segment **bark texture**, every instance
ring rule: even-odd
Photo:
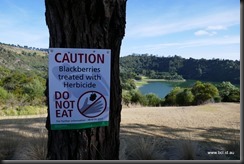
[[[124,37],[125,25],[126,0],[45,0],[46,10],[46,21],[50,35],[49,48],[94,48],[111,49],[111,70],[110,103],[110,111],[109,126],[76,130],[50,130],[50,125],[49,106],[48,109],[48,115],[46,123],[46,126],[48,130],[48,150],[47,159],[64,160],[82,159],[85,160],[96,159],[117,160],[119,157],[119,138],[121,115],[121,90],[119,78],[119,60],[120,48],[123,37]],[[46,94],[48,98],[48,81],[47,86]]]

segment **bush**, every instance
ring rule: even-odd
[[[9,108],[5,106],[1,111],[0,109],[0,116],[9,116],[26,115],[30,115],[45,114],[47,112],[45,107],[31,106],[19,106],[15,108],[11,107]]]
[[[136,87],[135,83],[133,79],[129,79],[127,80],[123,83],[121,84],[122,88],[122,89],[127,90],[132,90],[136,88]]]
[[[35,136],[34,135],[29,137],[28,140],[23,140],[17,147],[14,153],[13,159],[16,160],[46,160],[47,148],[47,136],[46,131],[42,130],[37,134],[39,135]]]
[[[132,97],[130,93],[125,91],[123,91],[122,94],[122,100],[123,104],[127,105],[128,107],[131,102],[131,99]]]
[[[6,99],[8,99],[8,93],[4,88],[0,87],[0,102],[3,101],[1,102],[5,102]]]
[[[147,101],[146,96],[142,95],[140,91],[137,90],[133,90],[129,92],[131,95],[131,103],[134,104],[139,104],[145,106],[147,106],[148,102]]]
[[[160,106],[160,102],[161,102],[160,98],[156,95],[151,93],[152,94],[148,94],[146,95],[147,103],[148,106]]]
[[[142,80],[142,77],[138,75],[136,77],[135,75],[135,80]]]
[[[224,99],[222,99],[226,102],[240,102],[240,90],[238,89],[233,89],[235,90],[231,90],[228,96],[224,97]]]
[[[191,91],[190,89],[184,89],[184,91],[180,92],[176,95],[176,103],[179,105],[183,106],[186,105],[184,106],[190,105],[192,104],[194,100],[194,96]]]
[[[198,106],[198,104],[202,104],[210,100],[219,95],[218,89],[212,84],[210,83],[203,83],[199,81],[197,81],[194,85],[191,90],[193,94],[195,97],[195,102]]]
[[[178,105],[177,102],[176,97],[178,93],[182,92],[182,89],[179,87],[175,87],[170,93],[165,96],[164,106],[165,105],[172,105],[170,106]]]
[[[127,148],[126,150],[128,154],[127,160],[158,160],[164,158],[164,154],[161,154],[158,147],[159,145],[159,140],[155,138],[152,138],[154,139],[148,137],[146,138],[141,137],[138,139],[137,137],[136,139],[132,138],[128,140],[127,141]]]
[[[240,101],[237,99],[240,99],[240,93],[239,89],[229,82],[227,82],[223,81],[221,84],[217,85],[218,91],[219,89],[219,94],[223,102],[232,102],[232,101],[236,102]]]

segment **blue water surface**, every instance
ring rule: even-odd
[[[149,83],[142,86],[138,88],[140,92],[144,95],[146,94],[153,93],[157,95],[158,97],[163,98],[173,89],[173,87],[170,83],[164,82],[149,82]]]

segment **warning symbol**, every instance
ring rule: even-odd
[[[91,118],[97,117],[101,115],[106,110],[107,104],[105,97],[99,92],[95,91],[88,91],[84,93],[79,97],[77,104],[78,109],[81,114],[86,117]]]

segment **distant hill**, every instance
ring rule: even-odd
[[[187,79],[216,82],[229,81],[234,84],[240,85],[240,61],[234,60],[236,61],[231,60],[213,59],[209,60],[205,59],[186,59],[176,55],[171,57],[163,57],[145,54],[133,54],[128,56],[120,57],[120,72],[132,72],[136,74],[144,75],[153,78],[160,78],[161,76],[176,75],[175,77]],[[0,68],[14,70],[27,71],[36,72],[45,76],[47,76],[48,68],[48,56],[47,49],[41,49],[32,47],[9,44],[0,43]]]
[[[0,43],[0,67],[7,69],[14,70],[26,71],[30,71],[47,74],[48,64],[48,58],[47,51],[46,49],[42,49],[32,48],[26,46],[24,47],[13,45]]]
[[[124,72],[136,72],[134,73],[152,77],[161,77],[158,75],[162,75],[168,73],[172,75],[176,74],[177,75],[181,76],[185,79],[191,79],[196,80],[217,82],[228,81],[234,84],[240,85],[240,61],[235,60],[235,61],[231,60],[213,59],[209,60],[205,59],[192,59],[194,58],[186,59],[176,55],[171,57],[162,57],[151,55],[145,54],[139,55],[141,54],[131,54],[133,55],[125,56],[120,58],[120,69]]]

